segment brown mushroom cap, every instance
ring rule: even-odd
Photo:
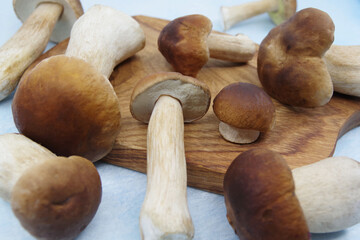
[[[310,239],[310,236],[305,218],[299,202],[294,192],[295,190],[291,171],[286,162],[281,155],[266,149],[255,148],[242,153],[232,162],[227,171],[224,178],[224,194],[227,211],[227,216],[230,223],[240,238],[246,240],[254,239],[283,240],[297,240]]]
[[[242,129],[250,129],[263,132],[271,129],[275,122],[275,107],[271,99],[264,90],[254,84],[238,82],[229,85],[223,88],[213,100],[213,109],[215,114],[219,119],[221,121],[234,127]]]
[[[207,44],[207,38],[211,31],[212,27],[211,21],[206,17],[202,15],[189,15],[175,19],[166,25],[160,33],[158,40],[158,46],[159,50],[176,71],[188,76],[196,77],[197,74],[200,70],[207,62],[209,58],[209,50]]]
[[[38,5],[44,2],[52,2],[57,3],[63,6],[63,12],[54,29],[52,35],[50,39],[55,42],[59,42],[65,39],[70,36],[71,29],[73,24],[83,13],[83,9],[80,0],[13,0],[13,6],[16,14],[19,19],[24,23]]]
[[[152,74],[140,80],[134,88],[131,98],[130,105],[130,110],[133,117],[138,120],[147,123],[151,116],[152,111],[158,98],[162,95],[167,95],[177,99],[181,103],[185,122],[190,122],[201,118],[207,111],[209,107],[211,98],[209,89],[206,84],[194,78],[175,72],[162,72],[160,73]]]
[[[76,155],[84,157],[92,161],[97,161],[109,153],[120,130],[120,107],[118,99],[110,82],[90,65],[83,60],[62,56],[54,56],[42,61],[21,80],[13,100],[12,108],[15,124],[19,132],[36,142],[44,146],[59,156],[67,156]]]
[[[324,54],[331,45],[334,39],[334,25],[327,13],[313,8],[308,8],[298,12],[286,22],[272,29],[260,45],[258,57],[258,75],[264,89],[269,95],[283,103],[294,106],[309,107],[314,107],[324,105],[331,99],[333,92],[333,85],[325,63],[322,58]]]
[[[94,216],[100,203],[102,194],[100,177],[94,165],[86,159],[75,156],[67,158],[61,157],[56,157],[33,166],[24,172],[15,185],[12,192],[11,205],[14,213],[21,223],[24,228],[34,236],[40,239],[58,240],[59,239],[73,239],[87,226]]]
[[[297,1],[295,0],[278,0],[278,9],[275,11],[270,12],[268,13],[272,20],[276,25],[278,25],[285,21],[295,14],[297,6]]]

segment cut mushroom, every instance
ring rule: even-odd
[[[275,107],[270,97],[260,88],[255,85],[248,83],[239,83],[241,82],[231,84],[223,88],[214,99],[213,104],[213,108],[215,115],[220,119],[219,131],[223,138],[231,142],[236,143],[245,144],[255,142],[258,138],[261,132],[265,132],[272,129],[275,123]]]
[[[31,234],[38,239],[52,240],[59,239],[73,239],[83,231],[90,222],[96,213],[101,200],[102,191],[100,177],[95,167],[89,160],[76,156],[72,156],[68,158],[58,157],[45,148],[22,135],[18,134],[5,134],[0,136],[0,196],[5,200],[10,202],[13,211],[23,227]]]
[[[256,44],[246,36],[241,34],[234,36],[212,32],[211,33],[212,23],[208,18],[202,15],[188,15],[174,20],[167,24],[160,33],[158,40],[158,46],[159,50],[165,58],[172,66],[174,70],[188,76],[196,77],[197,74],[200,70],[207,62],[210,57],[233,62],[246,62],[252,59],[256,51]]]
[[[325,54],[324,59],[326,64],[334,86],[334,91],[344,94],[360,97],[360,45],[346,46],[336,45],[332,45],[329,49]]]
[[[274,23],[278,25],[288,19],[296,12],[297,4],[296,0],[257,0],[259,1],[249,2],[239,5],[227,7],[222,5],[221,10],[224,30],[227,30],[237,23],[261,14],[267,12]]]
[[[83,14],[83,9],[79,0],[13,0],[14,9],[17,15],[24,23],[22,27],[0,48],[0,100],[4,99],[14,90],[18,83],[22,74],[29,65],[42,53],[50,39],[57,42],[69,37],[71,28],[76,19]]]
[[[142,239],[193,239],[194,229],[191,217],[188,209],[186,192],[187,182],[186,163],[184,147],[184,122],[190,122],[199,119],[207,112],[210,102],[210,92],[206,85],[195,78],[184,76],[179,73],[159,73],[143,78],[135,87],[131,98],[130,109],[134,118],[145,123],[149,122],[147,140],[147,190],[140,215],[140,228]]]
[[[21,81],[14,97],[12,107],[15,124],[20,133],[39,143],[58,155],[65,156],[78,155],[93,161],[97,161],[109,153],[120,130],[120,107],[118,98],[111,84],[108,79],[115,66],[144,47],[145,41],[145,35],[139,24],[131,17],[112,8],[99,5],[95,5],[86,12],[74,25],[72,30],[69,44],[65,55],[54,56],[42,61],[30,72]]]
[[[300,11],[284,23],[272,29],[261,43],[258,54],[257,65],[258,77],[265,91],[272,97],[284,104],[299,107],[315,107],[324,105],[329,102],[333,94],[333,86],[329,72],[323,58],[324,55],[331,45],[334,39],[334,23],[328,14],[320,10],[313,8],[308,8]]]

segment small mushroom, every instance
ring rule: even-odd
[[[200,118],[207,112],[210,104],[210,91],[204,83],[194,78],[182,75],[175,73],[159,73],[148,76],[138,82],[133,91],[131,98],[130,109],[134,118],[145,123],[149,123],[147,137],[147,189],[140,215],[140,229],[142,239],[193,239],[194,229],[191,217],[188,209],[186,192],[187,182],[186,161],[184,147],[184,122],[191,122]]]
[[[240,239],[245,240],[261,239],[264,240],[300,240],[311,239],[306,221],[298,199],[295,194],[295,189],[294,182],[291,171],[283,157],[279,154],[266,149],[255,148],[244,152],[234,159],[227,170],[224,177],[224,195],[228,221],[233,228]]]
[[[0,136],[0,196],[5,200],[10,202],[13,211],[23,227],[31,234],[38,239],[52,240],[69,239],[73,239],[85,229],[96,213],[101,200],[102,191],[100,177],[94,165],[88,160],[84,158],[76,156],[72,156],[68,158],[62,157],[58,157],[45,148],[22,135],[18,134],[5,134]]]
[[[315,107],[324,105],[331,100],[333,92],[333,86],[329,72],[322,57],[331,45],[334,39],[334,25],[328,14],[320,10],[312,8],[308,8],[300,11],[284,23],[272,29],[260,45],[257,62],[259,79],[264,89],[270,96],[287,105],[302,107]]]
[[[330,157],[312,164],[297,168],[292,171],[295,184],[296,194],[299,200],[309,227],[311,233],[325,233],[343,230],[360,222],[360,163],[348,157],[338,157]]]
[[[272,129],[275,123],[275,107],[271,99],[264,90],[253,84],[238,82],[229,85],[223,88],[213,100],[213,111],[220,121],[219,127],[219,131],[223,138],[231,142],[244,144],[253,142],[257,140],[261,132],[265,132]]]
[[[297,4],[297,0],[258,0],[260,1],[248,2],[240,5],[232,6],[228,7],[224,6],[221,7],[221,11],[223,22],[224,30],[230,29],[233,25],[237,23],[261,14],[267,12],[272,20],[276,25],[280,24],[288,19],[296,12]]]
[[[20,133],[39,143],[58,155],[65,156],[78,155],[96,162],[110,152],[120,129],[120,107],[118,98],[111,84],[108,79],[115,66],[144,47],[145,41],[145,36],[139,24],[131,17],[115,9],[99,5],[95,5],[88,10],[74,25],[65,55],[54,56],[42,61],[21,80],[13,100],[12,109],[15,123]]]
[[[241,34],[234,36],[212,32],[211,33],[212,23],[208,18],[202,15],[189,15],[175,19],[167,24],[160,33],[158,40],[158,46],[159,50],[168,62],[171,64],[175,71],[179,72],[185,75],[195,77],[200,70],[207,62],[210,57],[233,62],[246,62],[253,58],[256,51],[256,44],[246,36]]]
[[[22,74],[29,65],[42,53],[50,39],[57,42],[69,37],[71,28],[76,19],[83,14],[83,10],[79,0],[13,0],[13,7],[19,19],[24,22],[22,27],[0,48],[0,100],[4,99],[14,90],[18,83]]]
[[[334,86],[334,91],[344,94],[360,97],[360,46],[358,45],[347,46],[339,45],[332,45],[329,49],[325,54],[324,59],[326,64]]]

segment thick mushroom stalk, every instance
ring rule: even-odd
[[[181,104],[178,100],[168,96],[161,96],[157,102],[152,113],[148,126],[147,147],[147,190],[140,214],[140,222],[142,239],[192,239],[194,234],[194,228],[187,204],[187,193],[186,195],[187,179],[185,154],[184,145],[184,121]]]
[[[108,78],[117,64],[141,50],[145,44],[145,35],[139,24],[132,17],[112,8],[100,5],[95,5],[76,21],[72,29],[69,43],[65,55],[53,56],[42,61],[21,80],[12,105],[14,120],[19,132],[39,143],[58,155],[65,156],[78,155],[93,161],[99,160],[110,152],[120,129],[120,106],[118,98]]]
[[[187,196],[186,191],[187,181],[186,164],[184,146],[184,122],[190,122],[201,118],[208,110],[211,96],[208,87],[202,82],[196,79],[173,72],[174,73],[159,73],[147,76],[138,82],[133,91],[130,104],[130,110],[134,118],[148,124],[147,153],[147,175],[148,179],[147,190],[140,216],[140,228],[142,239],[193,239],[194,229],[187,203]]]
[[[72,24],[83,12],[80,2],[68,0],[54,0],[50,1],[36,0],[22,1],[24,0],[14,0],[14,8],[19,18],[24,21],[22,26],[0,49],[0,101],[10,95],[17,85],[24,71],[44,50],[50,38],[55,41],[59,41],[64,39],[69,36]],[[58,30],[56,26],[58,26],[60,21],[66,21],[66,24]],[[67,20],[60,20],[65,17]],[[66,14],[66,17],[61,16]]]
[[[256,44],[247,36],[240,34],[236,36],[229,35],[212,32],[212,23],[208,18],[202,15],[195,14],[181,17],[169,22],[162,30],[158,39],[158,46],[159,50],[165,58],[172,66],[174,70],[188,76],[196,77],[197,74],[200,70],[207,62],[209,57],[232,62],[239,62],[243,63],[252,59],[256,51]]]
[[[95,215],[101,200],[101,182],[100,177],[95,167],[91,162],[84,158],[76,156],[72,156],[68,158],[62,157],[58,157],[45,148],[22,135],[18,134],[5,134],[0,136],[0,196],[5,200],[10,202],[13,211],[23,227],[31,234],[38,239],[51,240],[58,240],[73,239],[85,229]]]
[[[219,131],[223,138],[231,142],[236,143],[246,144],[255,142],[259,137],[261,131],[249,129],[244,129],[232,126],[226,123],[220,121],[219,126]]]
[[[347,46],[337,45],[332,45],[329,49],[324,55],[324,59],[332,81],[334,86],[334,91],[344,94],[360,97],[360,46],[358,45]]]
[[[274,23],[278,25],[289,18],[295,13],[296,9],[296,0],[258,0],[260,1],[248,2],[240,5],[225,7],[227,6],[221,6],[221,12],[223,20],[223,24],[224,30],[227,30],[237,23],[266,12],[268,12],[270,16]]]

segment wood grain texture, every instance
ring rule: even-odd
[[[315,108],[296,108],[283,105],[273,99],[276,106],[276,123],[274,129],[261,135],[255,143],[247,145],[240,145],[229,143],[222,138],[218,131],[219,121],[214,114],[211,106],[207,114],[201,120],[185,125],[185,136],[184,136],[188,175],[188,185],[216,193],[222,193],[223,176],[228,166],[238,154],[252,148],[267,148],[279,153],[284,157],[291,168],[295,168],[315,162],[332,155],[338,138],[351,129],[360,125],[360,98],[352,97],[335,93],[332,99],[326,106]],[[129,108],[131,92],[137,81],[149,74],[164,71],[174,71],[157,49],[157,38],[161,30],[168,21],[144,16],[136,16],[135,18],[142,26],[146,35],[146,47],[134,56],[117,66],[110,78],[112,84],[119,98],[121,106],[122,121],[121,132],[117,139],[113,149],[103,160],[109,163],[142,172],[146,172],[146,145],[147,125],[137,121],[131,117]],[[220,90],[227,85],[234,82],[248,82],[261,86],[256,72],[256,57],[247,64],[237,64],[216,60],[210,60],[199,73],[197,78],[205,82],[209,85],[213,99]],[[51,51],[60,52],[57,46]]]

